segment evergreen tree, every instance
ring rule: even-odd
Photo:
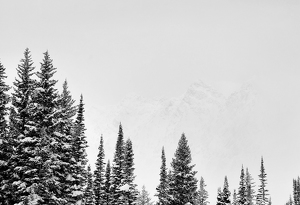
[[[207,201],[208,197],[208,193],[206,189],[205,190],[206,185],[204,180],[202,176],[201,176],[200,180],[199,189],[197,195],[196,204],[199,205],[207,205],[210,203]]]
[[[33,110],[32,93],[37,83],[32,78],[34,68],[29,49],[27,48],[24,53],[24,59],[21,59],[21,63],[19,64],[17,69],[18,79],[15,79],[14,86],[14,90],[12,94],[12,104],[10,120],[10,134],[14,134],[12,136],[14,149],[14,153],[11,157],[10,172],[12,175],[9,184],[12,185],[12,191],[13,195],[11,198],[11,204],[23,202],[30,194],[30,188],[35,183],[32,179],[36,178],[36,166],[34,162],[36,154],[33,148],[37,146],[36,136],[32,134],[35,128],[32,122],[33,118]]]
[[[251,175],[248,170],[248,168],[246,168],[245,182],[246,184],[246,192],[247,200],[249,204],[249,205],[253,205],[254,203],[253,201],[255,196],[254,185],[253,179]]]
[[[122,191],[125,196],[126,200],[128,203],[128,205],[132,205],[136,201],[138,193],[136,189],[136,185],[137,186],[134,182],[135,178],[134,172],[135,168],[134,169],[134,164],[133,159],[134,161],[134,155],[132,145],[132,143],[130,139],[128,139],[125,144],[125,148],[124,165],[124,184],[127,185],[128,185],[128,190],[124,191],[126,192]]]
[[[289,199],[286,203],[285,205],[293,205],[294,203],[292,199],[291,194],[289,198]]]
[[[104,184],[104,195],[103,200],[104,198],[104,204],[107,205],[111,205],[112,200],[111,187],[111,171],[110,162],[109,159],[106,165],[105,179]]]
[[[168,203],[169,198],[168,195],[168,181],[167,176],[166,159],[165,155],[164,146],[162,149],[162,153],[161,157],[162,163],[160,169],[160,183],[157,188],[156,187],[157,192],[156,196],[158,197],[158,205],[167,205]]]
[[[3,66],[0,61],[0,160],[0,201],[4,204],[9,204],[9,203],[11,196],[11,191],[9,185],[10,176],[10,172],[9,170],[10,166],[9,162],[11,157],[13,153],[13,147],[11,138],[8,132],[8,124],[6,118],[6,117],[8,113],[8,109],[7,104],[9,103],[10,99],[9,95],[6,93],[8,92],[10,88],[5,82],[5,78],[8,78],[5,74],[5,70],[4,66]]]
[[[238,205],[244,205],[248,204],[246,193],[246,189],[245,176],[244,170],[243,166],[242,166],[240,178],[240,184],[237,195],[238,195],[237,197],[237,201]]]
[[[232,205],[238,205],[237,196],[235,188],[234,191],[233,196]]]
[[[137,205],[153,205],[153,202],[152,202],[148,192],[146,190],[144,184],[140,193],[139,191],[139,193],[137,199]]]
[[[230,196],[231,194],[229,190],[229,186],[227,178],[227,176],[225,176],[224,183],[224,185],[222,195],[223,200],[222,198],[222,200],[225,205],[227,205],[231,204]]]
[[[191,165],[192,159],[190,149],[188,145],[188,141],[183,133],[179,141],[177,149],[175,153],[175,158],[172,159],[171,168],[172,177],[170,183],[171,205],[183,205],[189,202],[191,203],[195,201],[196,197],[197,185],[197,180],[195,177],[196,171],[192,171],[195,165]]]
[[[122,190],[121,192],[120,187],[124,185],[124,150],[125,152],[124,146],[123,131],[122,126],[120,123],[119,128],[118,138],[117,140],[115,152],[113,162],[111,178],[112,177],[111,191],[112,197],[112,205],[118,205],[123,203],[122,199],[123,197]]]
[[[220,187],[218,189],[217,197],[217,201],[216,205],[224,205],[223,198],[223,194]]]
[[[263,158],[261,158],[261,166],[260,170],[259,179],[260,183],[257,195],[257,197],[256,201],[257,205],[267,205],[268,203],[268,198],[267,198],[269,194],[268,195],[268,190],[266,189],[267,179],[266,180],[267,173],[266,175],[264,165]]]
[[[95,205],[95,196],[93,188],[93,181],[92,177],[91,168],[89,164],[87,171],[87,185],[85,189],[84,198],[84,205]]]
[[[72,136],[73,136],[71,144],[71,148],[73,155],[72,160],[75,162],[73,168],[72,178],[73,184],[71,188],[71,203],[81,203],[83,200],[84,188],[86,184],[86,179],[87,175],[85,167],[87,163],[87,158],[86,151],[87,143],[85,133],[84,114],[84,110],[83,97],[81,94],[80,101],[78,107],[77,114],[74,127],[73,130]]]
[[[294,201],[294,205],[300,205],[300,179],[298,176],[298,179],[293,179],[293,193]]]
[[[105,156],[104,151],[103,140],[103,136],[101,135],[99,148],[97,149],[99,150],[96,163],[96,168],[94,172],[94,178],[95,176],[94,185],[94,189],[96,205],[100,205],[104,204],[104,199],[105,193],[104,189],[105,173],[105,164],[103,161]]]

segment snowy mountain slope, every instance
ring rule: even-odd
[[[199,80],[190,86],[182,96],[171,99],[150,100],[136,95],[130,95],[116,107],[100,109],[87,106],[87,133],[90,147],[87,152],[93,167],[96,159],[98,143],[100,135],[104,136],[106,158],[112,160],[116,141],[119,123],[122,122],[125,138],[131,138],[135,155],[136,181],[140,187],[144,184],[151,194],[155,194],[155,188],[159,181],[159,174],[161,147],[165,147],[167,162],[169,164],[177,146],[178,139],[184,131],[191,147],[193,161],[196,165],[195,169],[198,171],[198,177],[203,176],[207,183],[211,203],[215,202],[218,187],[223,185],[224,175],[228,176],[231,191],[238,188],[240,169],[242,164],[247,167],[258,184],[257,176],[259,171],[260,156],[265,155],[266,172],[270,174],[269,180],[275,180],[276,176],[271,174],[271,165],[276,169],[274,153],[265,148],[270,146],[270,133],[273,128],[267,115],[275,110],[268,108],[268,101],[256,86],[245,84],[229,94],[224,94]],[[271,194],[276,193],[276,188],[270,187]],[[272,200],[276,199],[272,194]]]

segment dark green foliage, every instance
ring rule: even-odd
[[[171,197],[170,204],[173,205],[183,205],[189,202],[192,203],[196,200],[197,183],[197,179],[195,177],[196,171],[192,171],[195,165],[191,165],[192,158],[191,157],[191,152],[189,147],[188,142],[184,134],[183,133],[179,141],[177,149],[175,153],[175,158],[172,159],[171,168],[171,177],[169,187],[170,185],[170,193]]]
[[[259,179],[260,183],[257,195],[256,204],[259,205],[267,205],[268,203],[268,190],[266,189],[267,181],[266,176],[268,175],[265,172],[264,164],[263,159],[263,158],[261,158],[261,166],[260,170]]]
[[[84,205],[95,205],[95,197],[93,189],[93,182],[91,170],[90,165],[88,166],[87,175],[87,184],[84,195]]]
[[[246,192],[246,186],[245,179],[245,175],[243,166],[242,166],[240,178],[240,185],[238,189],[237,197],[237,201],[239,205],[243,205],[248,204]]]
[[[197,193],[197,197],[195,203],[197,205],[208,205],[209,202],[207,201],[208,197],[208,193],[206,189],[204,188],[208,185],[206,185],[204,180],[202,176],[201,176],[199,185],[199,189]]]
[[[160,183],[156,189],[157,193],[156,196],[158,197],[158,201],[157,204],[160,205],[167,205],[168,203],[169,198],[168,193],[168,179],[167,175],[166,160],[164,148],[163,146],[162,151],[161,159],[162,163],[160,169]]]
[[[99,148],[97,149],[99,150],[96,163],[96,168],[94,172],[94,178],[95,176],[94,183],[95,202],[96,205],[100,205],[104,204],[104,200],[105,192],[104,188],[105,188],[104,184],[105,180],[105,167],[104,158],[105,156],[104,151],[103,140],[103,136],[101,135]]]
[[[117,205],[123,203],[122,198],[122,192],[120,189],[121,186],[124,185],[124,153],[125,149],[124,146],[123,131],[121,123],[119,126],[119,131],[116,146],[113,162],[112,171],[112,176],[111,174],[112,180],[111,188],[112,200],[113,198],[112,204]]]
[[[123,190],[123,194],[125,198],[128,205],[133,205],[136,200],[138,193],[137,189],[136,191],[136,186],[137,186],[134,182],[135,178],[134,171],[135,170],[134,165],[134,155],[132,145],[132,143],[130,139],[128,139],[125,144],[124,161],[124,169],[123,167],[124,173],[124,183],[125,187],[126,185],[128,186],[128,190]]]
[[[8,109],[7,104],[9,103],[10,99],[9,95],[6,93],[8,92],[10,88],[5,82],[5,78],[8,78],[5,74],[5,70],[4,66],[3,66],[0,61],[0,191],[1,189],[0,196],[0,201],[4,203],[4,204],[8,204],[10,200],[11,197],[10,188],[8,185],[8,183],[10,179],[10,166],[9,162],[13,152],[12,140],[8,132],[8,124],[6,118],[8,113]]]

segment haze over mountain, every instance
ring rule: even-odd
[[[241,166],[248,167],[257,185],[260,166],[260,157],[264,157],[268,183],[267,187],[270,191],[273,202],[285,202],[292,192],[292,177],[297,177],[300,166],[294,153],[299,148],[299,109],[297,105],[299,101],[299,95],[295,96],[294,84],[287,85],[284,89],[280,89],[281,83],[269,82],[265,80],[263,84],[256,79],[240,85],[227,83],[220,83],[210,86],[200,80],[194,83],[180,96],[169,99],[147,99],[142,96],[132,94],[127,97],[118,105],[109,107],[88,107],[86,116],[88,128],[87,132],[89,143],[88,155],[93,167],[97,156],[100,134],[104,136],[106,158],[112,160],[118,131],[118,125],[122,122],[125,139],[131,137],[135,155],[136,181],[139,186],[145,185],[151,194],[155,194],[155,189],[159,182],[159,175],[161,148],[165,147],[167,163],[169,165],[176,149],[178,141],[182,133],[186,134],[192,153],[192,157],[195,168],[198,172],[197,177],[203,176],[206,182],[211,204],[216,202],[217,188],[223,186],[224,178],[227,174],[231,191],[238,188]]]

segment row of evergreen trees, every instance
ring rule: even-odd
[[[293,179],[293,198],[290,194],[289,200],[286,203],[285,205],[300,205],[300,177],[299,177],[295,179]]]
[[[39,70],[35,71],[29,49],[26,49],[17,69],[17,77],[14,82],[10,95],[8,92],[12,88],[5,83],[6,76],[4,67],[0,62],[0,160],[0,202],[7,205],[18,204],[76,204],[84,201],[84,191],[86,183],[87,174],[86,170],[87,158],[85,150],[87,143],[85,134],[83,97],[81,95],[79,105],[74,105],[74,101],[71,96],[65,80],[62,93],[59,93],[55,87],[57,81],[53,79],[56,70],[53,66],[52,60],[48,52],[45,52]]]

